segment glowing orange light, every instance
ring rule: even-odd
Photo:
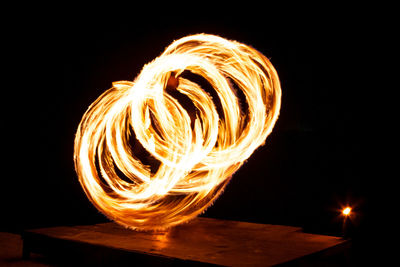
[[[278,117],[281,102],[281,89],[277,73],[268,59],[258,51],[246,45],[212,35],[198,34],[185,37],[173,42],[160,56],[145,66],[135,80],[114,82],[112,88],[104,92],[89,108],[84,115],[77,130],[74,148],[75,167],[80,183],[91,202],[104,214],[118,223],[133,229],[163,229],[192,219],[207,208],[221,193],[233,175],[258,147],[264,144]],[[219,114],[211,96],[195,82],[183,77],[183,71],[189,71],[204,78],[216,92],[223,111]],[[139,143],[159,164],[155,171],[141,161],[133,152]],[[191,114],[166,90],[172,87],[191,100],[196,109],[195,114]],[[242,91],[247,103],[245,110],[237,98],[237,89]]]
[[[349,216],[351,212],[351,208],[349,207],[347,207],[342,210],[342,214],[346,216]]]

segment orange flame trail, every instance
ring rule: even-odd
[[[104,214],[116,222],[132,229],[164,229],[192,219],[207,208],[224,189],[231,177],[259,146],[264,144],[278,117],[281,102],[281,90],[278,75],[269,60],[259,52],[249,46],[213,35],[198,34],[185,37],[173,42],[160,56],[143,67],[142,71],[133,82],[125,81],[114,82],[112,88],[104,92],[89,108],[84,115],[77,130],[74,149],[75,168],[84,191],[92,203]],[[222,109],[221,113],[208,92],[196,83],[182,76],[184,71],[203,77],[215,90]],[[171,85],[193,102],[195,114],[188,112],[167,89]],[[155,172],[134,153],[141,146],[160,164]],[[242,91],[248,107],[243,108],[237,96],[238,90]]]

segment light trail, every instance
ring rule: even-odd
[[[150,230],[167,228],[192,219],[203,211],[218,197],[233,175],[258,147],[264,144],[278,117],[281,102],[281,90],[277,72],[266,57],[250,46],[213,35],[198,34],[185,37],[173,42],[159,57],[145,65],[135,80],[114,82],[112,88],[104,92],[89,108],[84,115],[77,130],[74,149],[75,168],[81,184],[90,201],[105,215],[116,222],[132,229]],[[204,78],[215,91],[223,112],[219,111],[210,94],[198,84],[185,77],[184,71]],[[175,90],[192,101],[196,111],[191,112],[184,108],[171,92]],[[134,153],[142,148],[158,165],[155,171],[143,163],[144,159]],[[247,106],[239,103],[238,90],[243,92]]]

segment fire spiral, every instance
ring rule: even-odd
[[[192,219],[203,211],[218,197],[233,175],[258,147],[264,144],[276,121],[280,110],[281,90],[277,72],[267,58],[252,47],[214,35],[196,34],[174,41],[161,55],[145,66],[135,80],[114,82],[112,88],[104,92],[86,111],[77,130],[74,147],[75,168],[80,182],[87,196],[97,209],[114,221],[132,229],[164,229]],[[205,80],[214,94],[199,83],[185,76],[185,72]],[[192,108],[187,108],[177,95],[190,100]]]

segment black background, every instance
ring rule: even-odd
[[[79,184],[73,167],[73,144],[75,131],[85,110],[113,81],[134,79],[144,64],[158,56],[172,41],[189,34],[210,33],[249,44],[267,56],[278,71],[283,91],[281,114],[272,133],[263,147],[259,148],[236,174],[221,196],[202,216],[261,223],[300,226],[309,232],[343,236],[343,217],[339,214],[344,205],[352,205],[354,212],[345,231],[354,239],[355,254],[365,250],[365,242],[371,226],[371,176],[374,170],[365,162],[370,156],[368,129],[368,117],[372,107],[366,99],[374,93],[365,86],[365,80],[374,75],[368,68],[368,52],[374,48],[371,40],[376,39],[373,19],[367,16],[354,16],[355,10],[327,12],[324,8],[318,12],[288,14],[285,10],[251,8],[223,11],[212,9],[187,15],[172,7],[154,15],[147,7],[133,13],[116,14],[113,10],[100,16],[87,16],[96,12],[90,9],[75,13],[67,13],[60,19],[56,11],[51,17],[34,17],[25,23],[21,31],[10,31],[10,47],[5,52],[11,72],[5,91],[12,94],[3,101],[4,127],[10,129],[8,142],[4,142],[7,159],[3,164],[2,210],[5,215],[1,225],[1,229],[18,232],[23,229],[59,225],[91,224],[107,220],[89,202]]]

